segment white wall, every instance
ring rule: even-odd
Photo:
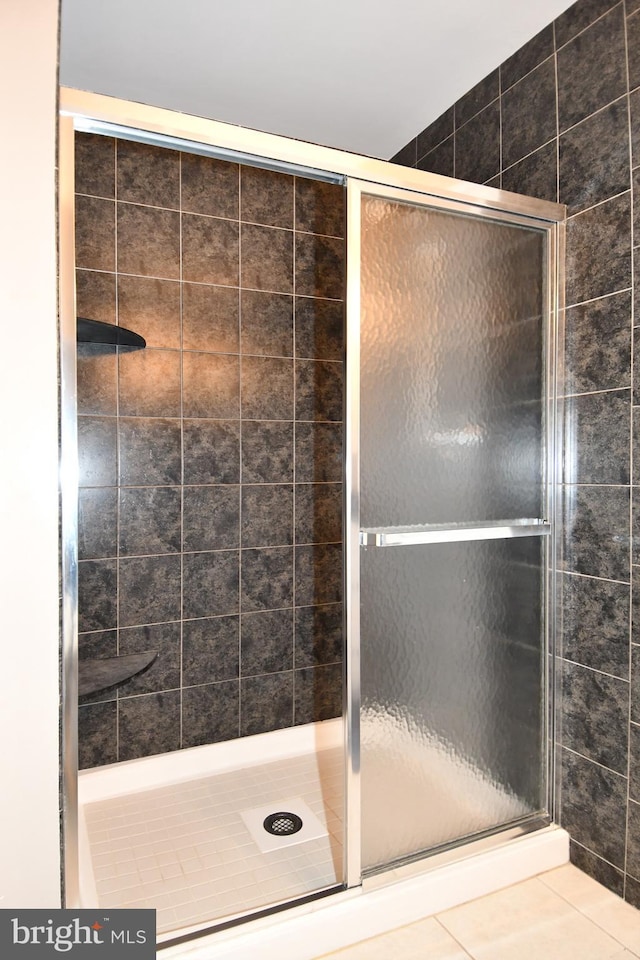
[[[0,382],[2,405],[0,504],[2,547],[0,563],[0,779],[0,907],[54,907],[59,905],[58,701],[57,365],[55,189],[58,0],[0,0],[0,82],[3,130],[0,164],[2,211],[0,218]]]

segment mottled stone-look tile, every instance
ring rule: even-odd
[[[560,823],[576,841],[618,868],[624,868],[627,789],[627,779],[568,750],[562,750],[562,803]],[[598,817],[593,816],[594,809],[598,809]]]
[[[180,279],[180,216],[177,212],[148,207],[139,206],[118,202],[117,207],[118,245],[117,263],[119,272],[168,279]]]
[[[625,878],[625,888],[624,897],[625,901],[637,909],[640,909],[640,881],[637,880],[628,873]],[[627,958],[623,956],[623,960],[627,960]]]
[[[417,141],[417,159],[418,161],[454,133],[454,106],[449,108],[428,126],[418,134]]]
[[[549,24],[525,44],[502,64],[500,68],[501,88],[503,92],[531,71],[554,53],[554,34],[553,25]]]
[[[102,488],[80,488],[78,494],[78,559],[82,560],[115,557],[117,553],[117,488]]]
[[[629,78],[629,89],[632,90],[640,86],[640,10],[626,20]]]
[[[183,624],[182,659],[183,685],[187,686],[236,679],[239,675],[239,616],[226,616],[186,621]]]
[[[113,629],[117,624],[117,562],[111,559],[78,562],[78,628],[80,632]]]
[[[295,593],[295,604],[299,606],[342,602],[342,546],[338,544],[321,544],[296,546]]]
[[[632,642],[635,644],[640,644],[640,566],[633,565],[632,570]],[[634,527],[636,518],[634,516]]]
[[[120,626],[130,626],[180,620],[180,590],[181,568],[180,556],[176,555],[136,557],[119,560],[119,586],[118,601]]]
[[[296,420],[309,421],[341,421],[343,414],[343,390],[342,379],[343,371],[341,363],[325,361],[297,360],[295,372],[296,383],[295,406]]]
[[[634,642],[631,646],[631,687],[630,710],[630,719],[636,723],[640,723],[640,645]]]
[[[417,169],[445,176],[453,177],[455,168],[454,161],[454,137],[453,135],[434,148],[428,153],[421,157],[417,164]]]
[[[390,162],[409,167],[415,167],[416,159],[416,139],[415,137],[401,148],[390,158]]]
[[[117,706],[115,700],[110,702],[80,706],[78,712],[78,763],[80,770],[116,762],[118,758],[117,751]]]
[[[232,419],[238,418],[240,414],[240,365],[238,356],[190,352],[185,352],[182,357],[183,395],[183,415],[188,418],[209,418]]]
[[[344,352],[344,304],[340,301],[301,297],[295,297],[295,351],[297,357],[302,358],[342,361]]]
[[[282,609],[241,615],[241,675],[244,677],[268,674],[291,670],[293,665],[293,609]]]
[[[499,96],[499,71],[497,68],[487,75],[455,103],[455,121],[456,129],[460,127]]]
[[[180,154],[176,151],[152,145],[123,139],[118,139],[117,144],[117,182],[118,200],[179,210],[180,202]]]
[[[242,547],[283,546],[293,544],[293,487],[289,484],[267,484],[249,485],[245,484],[242,489]]]
[[[492,104],[455,132],[455,177],[477,183],[483,183],[496,175],[500,169],[500,106],[498,102]]]
[[[636,90],[629,94],[630,118],[630,127],[632,151],[632,167],[640,166],[640,90]]]
[[[241,410],[243,419],[258,420],[293,420],[294,383],[293,378],[293,360],[286,358],[256,357],[243,357],[241,363]]]
[[[630,589],[628,585],[580,576],[564,574],[562,578],[563,622],[563,657],[596,670],[600,670],[627,680],[629,669],[629,635]]]
[[[343,623],[343,604],[335,603],[317,606],[295,607],[295,668],[307,667],[342,661],[344,652]]]
[[[119,418],[120,478],[120,483],[124,485],[170,485],[179,484],[181,479],[181,433],[179,420],[142,418]]]
[[[293,479],[293,423],[284,421],[242,421],[242,483],[290,483]]]
[[[238,483],[240,479],[240,420],[184,419],[183,427],[184,482],[194,484],[211,484]]]
[[[557,149],[555,139],[502,172],[502,188],[509,191],[526,195],[553,202],[557,202]]]
[[[120,555],[127,556],[156,555],[179,552],[181,544],[180,534],[181,526],[181,493],[179,487],[145,487],[141,488],[124,488],[120,490],[119,523],[119,543]]]
[[[75,181],[75,193],[113,199],[115,195],[115,142],[114,138],[76,131],[74,139],[75,159],[74,165]]]
[[[567,310],[565,316],[565,393],[570,394],[629,387],[631,378],[631,293],[623,292],[609,297],[573,307]]]
[[[570,215],[630,189],[629,164],[629,130],[627,97],[619,100],[573,127],[561,136],[559,142],[559,201],[567,204]]]
[[[627,88],[626,69],[624,7],[620,4],[604,17],[593,24],[557,52],[559,129],[563,131],[624,94]]]
[[[630,195],[626,193],[570,218],[567,224],[566,282],[566,301],[569,306],[586,300],[595,299],[631,286],[631,220]]]
[[[342,460],[342,423],[319,422],[311,423],[300,422],[296,424],[295,451],[295,474],[297,482],[338,482],[342,480],[343,471]]]
[[[343,672],[341,663],[297,669],[294,677],[295,688],[294,705],[295,717],[294,721],[296,725],[328,720],[342,715],[343,705]]]
[[[184,486],[183,491],[183,551],[199,551],[231,549],[239,546],[240,488],[236,485],[217,485],[213,486]]]
[[[297,295],[334,299],[343,299],[344,293],[345,248],[343,239],[300,233],[295,234],[295,287]]]
[[[148,625],[123,629],[119,630],[119,655],[127,655],[155,650],[158,656],[147,669],[119,686],[118,691],[119,699],[141,694],[180,688],[181,646],[181,624],[173,622]]]
[[[628,833],[628,842],[627,851],[626,870],[636,878],[640,877],[640,804],[630,799],[628,807],[628,821],[627,825]]]
[[[241,344],[243,354],[267,356],[290,357],[293,353],[293,296],[260,291],[244,290],[241,293]]]
[[[95,270],[110,271],[115,270],[115,204],[112,200],[100,199],[91,197],[77,196],[75,202],[75,243],[76,267]]]
[[[619,896],[622,896],[624,885],[624,873],[571,839],[570,844],[570,861],[586,874]]]
[[[117,347],[108,345],[79,342],[77,346],[77,411],[79,416],[115,416],[117,409]]]
[[[242,223],[241,228],[242,258],[241,263],[241,286],[245,288],[282,293],[293,293],[293,239],[294,235],[292,231],[258,225]]]
[[[119,324],[141,334],[145,338],[148,348],[180,349],[181,339],[180,296],[180,282],[153,278],[118,276],[118,314]]]
[[[182,691],[182,744],[184,748],[235,739],[239,734],[239,682],[235,680],[189,687]]]
[[[187,214],[182,214],[182,255],[183,277],[185,281],[223,285],[237,287],[239,283],[239,224],[234,221]]]
[[[116,323],[116,275],[112,273],[105,273],[92,270],[77,269],[76,274],[76,303],[78,316],[110,323]],[[91,346],[89,343],[83,346]]]
[[[119,746],[118,759],[122,761],[169,752],[180,748],[180,691],[155,693],[128,698],[119,702],[118,707],[119,733]]]
[[[120,353],[118,365],[119,416],[166,417],[179,417],[181,410],[181,360],[179,350],[157,350],[152,348]]]
[[[239,164],[189,153],[181,153],[181,173],[182,207],[185,211],[221,218],[238,219],[239,211]]]
[[[565,492],[564,569],[592,576],[623,581],[629,580],[629,489],[624,487],[568,486]]]
[[[556,43],[558,47],[562,46],[614,6],[617,0],[578,0],[559,16],[555,22]]]
[[[183,350],[229,353],[239,353],[239,292],[236,288],[201,284],[183,283],[182,289],[183,333]]]
[[[243,613],[261,610],[275,609],[293,606],[293,548],[284,546],[241,550],[241,609]]]
[[[567,399],[565,403],[565,420],[567,435],[570,440],[567,450],[565,482],[578,483],[628,484],[630,480],[630,390],[623,390],[579,395]]]
[[[340,542],[342,538],[342,485],[325,483],[307,484],[298,483],[295,487],[295,525],[296,543],[331,543]]]
[[[78,420],[78,432],[79,486],[115,486],[117,471],[117,430],[115,417],[92,417],[80,416]]]
[[[238,552],[234,550],[190,553],[183,555],[183,618],[188,619],[237,614],[239,602]]]
[[[556,136],[556,99],[555,62],[552,57],[543,63],[505,92],[502,97],[502,163],[506,168]]]
[[[563,665],[563,702],[562,741],[564,746],[623,775],[627,772],[627,739],[629,692],[629,682],[566,661]]]
[[[261,168],[248,166],[241,166],[241,209],[240,216],[243,221],[292,229],[293,225],[294,193],[294,180],[292,176]]]
[[[241,681],[241,736],[253,735],[291,726],[293,719],[293,673],[289,672],[272,674],[256,677],[247,677]]]
[[[640,801],[640,725],[631,722],[629,732],[629,797],[639,803]]]
[[[344,186],[300,177],[295,178],[295,230],[335,237],[345,237],[345,202],[346,194]]]

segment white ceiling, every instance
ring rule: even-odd
[[[383,158],[387,158],[572,3],[568,0],[339,0],[69,0],[62,1],[61,84],[164,107]]]

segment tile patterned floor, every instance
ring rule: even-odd
[[[224,918],[334,885],[342,865],[342,751],[337,749],[261,765],[89,804],[84,808],[99,904],[105,907],[147,907],[156,908],[158,933]],[[281,800],[300,797],[328,829],[328,836],[261,854],[240,816],[240,810],[273,803],[274,811],[282,809]]]
[[[569,864],[518,884],[434,916],[325,956],[327,960],[633,960],[640,957],[640,912]]]

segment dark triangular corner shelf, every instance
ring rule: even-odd
[[[84,342],[129,347],[141,349],[146,346],[146,341],[142,336],[128,329],[101,321],[77,317],[77,342]]]
[[[78,666],[78,693],[79,697],[87,696],[120,684],[140,673],[152,664],[158,656],[158,651],[145,651],[139,653],[108,658],[80,660]]]

